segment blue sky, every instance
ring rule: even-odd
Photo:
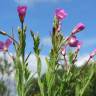
[[[27,14],[25,20],[25,25],[26,23],[28,27],[27,34],[27,46],[26,51],[28,52],[32,50],[33,45],[29,30],[31,29],[35,32],[37,32],[39,33],[41,38],[41,42],[43,46],[41,46],[43,51],[42,50],[42,54],[47,54],[49,50],[48,50],[50,47],[50,42],[48,38],[49,38],[51,30],[52,30],[52,26],[54,13],[56,8],[63,8],[68,14],[68,15],[64,21],[63,19],[62,26],[62,30],[64,35],[67,36],[75,25],[80,22],[83,22],[86,26],[85,30],[78,34],[77,35],[78,38],[82,41],[83,41],[83,45],[81,49],[81,55],[84,54],[86,54],[90,52],[95,48],[96,48],[96,35],[95,37],[96,29],[96,20],[95,22],[96,16],[95,12],[96,6],[96,0],[22,0],[22,2],[28,6]],[[1,29],[8,32],[10,35],[11,33],[12,27],[13,27],[15,35],[16,39],[17,37],[17,27],[21,25],[20,24],[17,12],[17,7],[20,3],[17,1],[16,3],[16,0],[0,0],[0,29]],[[0,35],[0,40],[4,40],[7,38]],[[14,47],[10,48],[10,51],[13,52],[13,48]],[[25,3],[23,2],[26,1]]]

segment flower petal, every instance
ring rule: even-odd
[[[0,42],[0,49],[1,51],[4,47],[4,44],[1,40]]]
[[[11,45],[12,41],[12,39],[8,38],[5,43],[5,45],[7,48]]]

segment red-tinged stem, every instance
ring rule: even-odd
[[[68,66],[67,62],[66,55],[64,55],[65,66],[63,66],[67,68],[67,64]]]
[[[86,63],[87,65],[91,59],[90,56]]]
[[[76,59],[78,55],[79,50],[76,50],[75,53],[75,55],[72,61],[73,65],[76,61]]]

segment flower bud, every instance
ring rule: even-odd
[[[8,34],[4,31],[1,31],[0,29],[0,34],[4,35]]]
[[[21,28],[19,26],[18,29],[18,33],[22,32]]]
[[[78,50],[81,48],[82,42],[78,42],[77,47]]]
[[[74,29],[73,29],[71,34],[73,34],[73,35],[81,31],[85,28],[85,25],[82,23],[80,23],[76,25]]]
[[[25,22],[24,21],[25,16],[26,14],[27,6],[18,6],[17,9],[18,13],[21,23]]]
[[[81,47],[82,43],[80,42],[78,42],[75,52],[77,54],[79,51]]]
[[[24,32],[26,32],[27,26],[24,26]]]
[[[6,52],[8,51],[8,48],[5,46],[4,45],[3,51]]]
[[[90,58],[93,58],[96,54],[96,50],[95,48],[91,54],[90,53]]]
[[[63,56],[66,55],[66,49],[65,48],[61,48],[61,53]]]

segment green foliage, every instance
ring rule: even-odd
[[[4,96],[5,95],[7,91],[7,87],[4,83],[4,81],[0,80],[0,96]]]

